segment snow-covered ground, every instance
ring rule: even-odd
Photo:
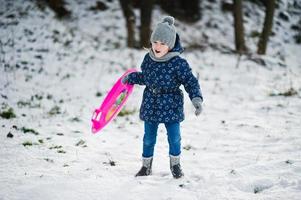
[[[125,47],[126,31],[121,10],[117,1],[105,1],[109,9],[105,11],[93,12],[88,9],[96,2],[81,3],[77,1],[69,1],[68,7],[73,11],[72,19],[58,22],[50,10],[41,10],[31,1],[1,1],[0,12],[1,66],[0,71],[0,94],[1,112],[13,108],[16,118],[0,120],[0,200],[96,199],[107,200],[116,199],[205,200],[228,199],[298,200],[301,194],[301,47],[292,40],[294,32],[289,30],[290,25],[299,19],[294,15],[289,15],[289,22],[275,18],[275,34],[271,39],[266,56],[256,57],[265,61],[265,66],[260,65],[245,56],[241,57],[239,64],[237,55],[215,50],[211,44],[216,44],[233,49],[232,15],[220,12],[220,2],[203,4],[204,9],[203,18],[200,22],[193,24],[177,22],[179,32],[183,39],[184,46],[204,45],[206,50],[188,49],[183,55],[189,62],[195,75],[199,75],[205,101],[203,113],[198,117],[194,116],[194,110],[186,94],[185,99],[185,109],[186,119],[182,124],[182,166],[186,177],[178,180],[172,178],[169,170],[168,147],[165,129],[160,126],[155,153],[152,176],[135,178],[134,174],[140,169],[143,132],[143,122],[139,120],[138,113],[144,88],[137,85],[125,108],[131,115],[120,116],[99,133],[94,136],[90,131],[91,127],[90,120],[94,108],[98,107],[109,89],[116,80],[125,70],[133,67],[138,68],[146,52],[142,50],[133,50]],[[258,23],[263,21],[263,11],[255,5],[249,3],[246,7],[250,12],[245,24],[247,35],[254,30],[260,31]],[[256,52],[256,38],[247,37],[247,44],[252,52]],[[277,17],[281,8],[286,14],[290,7],[290,3],[282,2],[276,13]],[[165,13],[156,7],[153,17],[153,21],[159,20]],[[296,94],[284,96],[290,91]],[[211,28],[206,26],[210,20]],[[210,38],[204,40],[204,34]]]

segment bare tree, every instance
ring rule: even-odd
[[[150,43],[150,38],[151,28],[150,30],[151,23],[151,19],[153,4],[154,3],[153,0],[148,0],[140,4],[141,15],[141,19],[140,36],[140,45],[143,47],[149,47]]]
[[[194,22],[198,21],[201,17],[201,13],[200,4],[201,0],[157,0],[158,4],[168,13],[172,15],[178,19],[189,22]]]
[[[188,0],[190,1],[184,0],[183,2],[183,6],[184,12],[185,10],[184,16],[186,16],[186,20],[190,21],[191,22],[195,22],[201,19],[201,11],[200,4],[201,0]]]
[[[266,10],[265,19],[262,31],[258,44],[258,48],[257,53],[260,54],[265,54],[269,37],[270,36],[273,24],[273,20],[275,7],[275,0],[265,0],[264,3]]]
[[[246,51],[246,49],[244,37],[243,17],[242,12],[242,0],[233,0],[233,7],[234,23],[235,41],[235,43],[236,51],[241,54],[242,53]]]
[[[133,9],[132,1],[130,0],[119,0],[120,2],[121,7],[126,20],[127,34],[127,46],[132,48],[135,47],[135,15]]]

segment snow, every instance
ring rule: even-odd
[[[212,10],[204,10],[203,19],[194,24],[176,22],[184,45],[188,46],[196,41],[204,41],[205,50],[189,49],[183,54],[190,64],[195,74],[199,74],[205,100],[203,113],[198,117],[194,116],[194,108],[185,94],[185,108],[186,120],[181,124],[182,136],[182,153],[181,162],[185,175],[181,180],[173,179],[169,169],[168,144],[164,127],[160,125],[153,164],[153,176],[134,178],[141,165],[143,122],[139,120],[138,112],[142,97],[143,87],[137,85],[126,106],[126,110],[135,110],[135,114],[119,117],[113,121],[102,131],[94,136],[91,132],[90,119],[94,108],[98,107],[115,80],[127,69],[139,66],[146,51],[125,48],[126,31],[123,16],[117,1],[107,1],[108,10],[96,12],[88,11],[96,2],[82,3],[78,1],[69,1],[68,7],[74,12],[71,20],[57,21],[49,9],[42,11],[31,1],[1,2],[0,8],[1,68],[0,76],[1,112],[9,107],[13,108],[17,118],[0,120],[1,135],[0,144],[0,200],[39,199],[160,199],[164,200],[189,199],[202,199],[206,200],[227,199],[298,200],[301,194],[301,95],[301,82],[300,45],[295,44],[292,39],[293,33],[286,30],[299,19],[296,15],[290,15],[290,21],[275,26],[276,34],[271,38],[266,56],[260,56],[266,63],[265,67],[250,60],[248,56],[242,56],[237,67],[238,56],[234,54],[220,52],[210,46],[213,42],[233,49],[233,40],[232,19],[230,13],[221,13],[218,1],[212,4]],[[251,17],[246,19],[246,35],[250,35],[250,30],[260,30],[262,10],[251,12],[255,6],[249,3],[244,8],[249,9]],[[156,6],[153,17],[153,23],[166,14]],[[247,44],[252,52],[256,52],[256,38],[247,38]],[[287,11],[290,1],[281,1],[279,10]],[[296,95],[286,97],[281,95],[291,88],[297,91]],[[218,23],[219,29],[206,27],[206,22]],[[21,128],[34,129],[39,135],[23,132]],[[23,142],[32,142],[33,146],[24,146]],[[202,38],[203,34],[209,36],[208,41]],[[13,138],[6,137],[9,132],[13,134]],[[15,14],[14,18],[6,16]]]

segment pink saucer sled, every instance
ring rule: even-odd
[[[95,134],[101,130],[111,121],[116,117],[121,110],[122,108],[125,104],[129,96],[132,92],[134,87],[134,85],[127,84],[123,84],[121,81],[125,76],[131,73],[137,71],[134,69],[129,69],[119,78],[107,95],[99,108],[95,109],[91,120],[92,122],[92,133]]]

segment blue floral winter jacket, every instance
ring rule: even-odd
[[[198,81],[192,73],[192,71],[187,61],[179,56],[176,56],[164,62],[158,62],[153,60],[147,52],[141,65],[141,72],[137,72],[131,73],[128,77],[128,83],[133,84],[145,85],[146,87],[143,94],[143,98],[140,110],[140,119],[144,121],[158,123],[169,123],[180,122],[184,120],[184,113],[183,109],[184,99],[182,90],[179,87],[183,85],[191,100],[195,97],[200,97],[203,99],[200,87]],[[177,36],[175,47],[170,51],[182,53],[183,52],[178,35]]]

